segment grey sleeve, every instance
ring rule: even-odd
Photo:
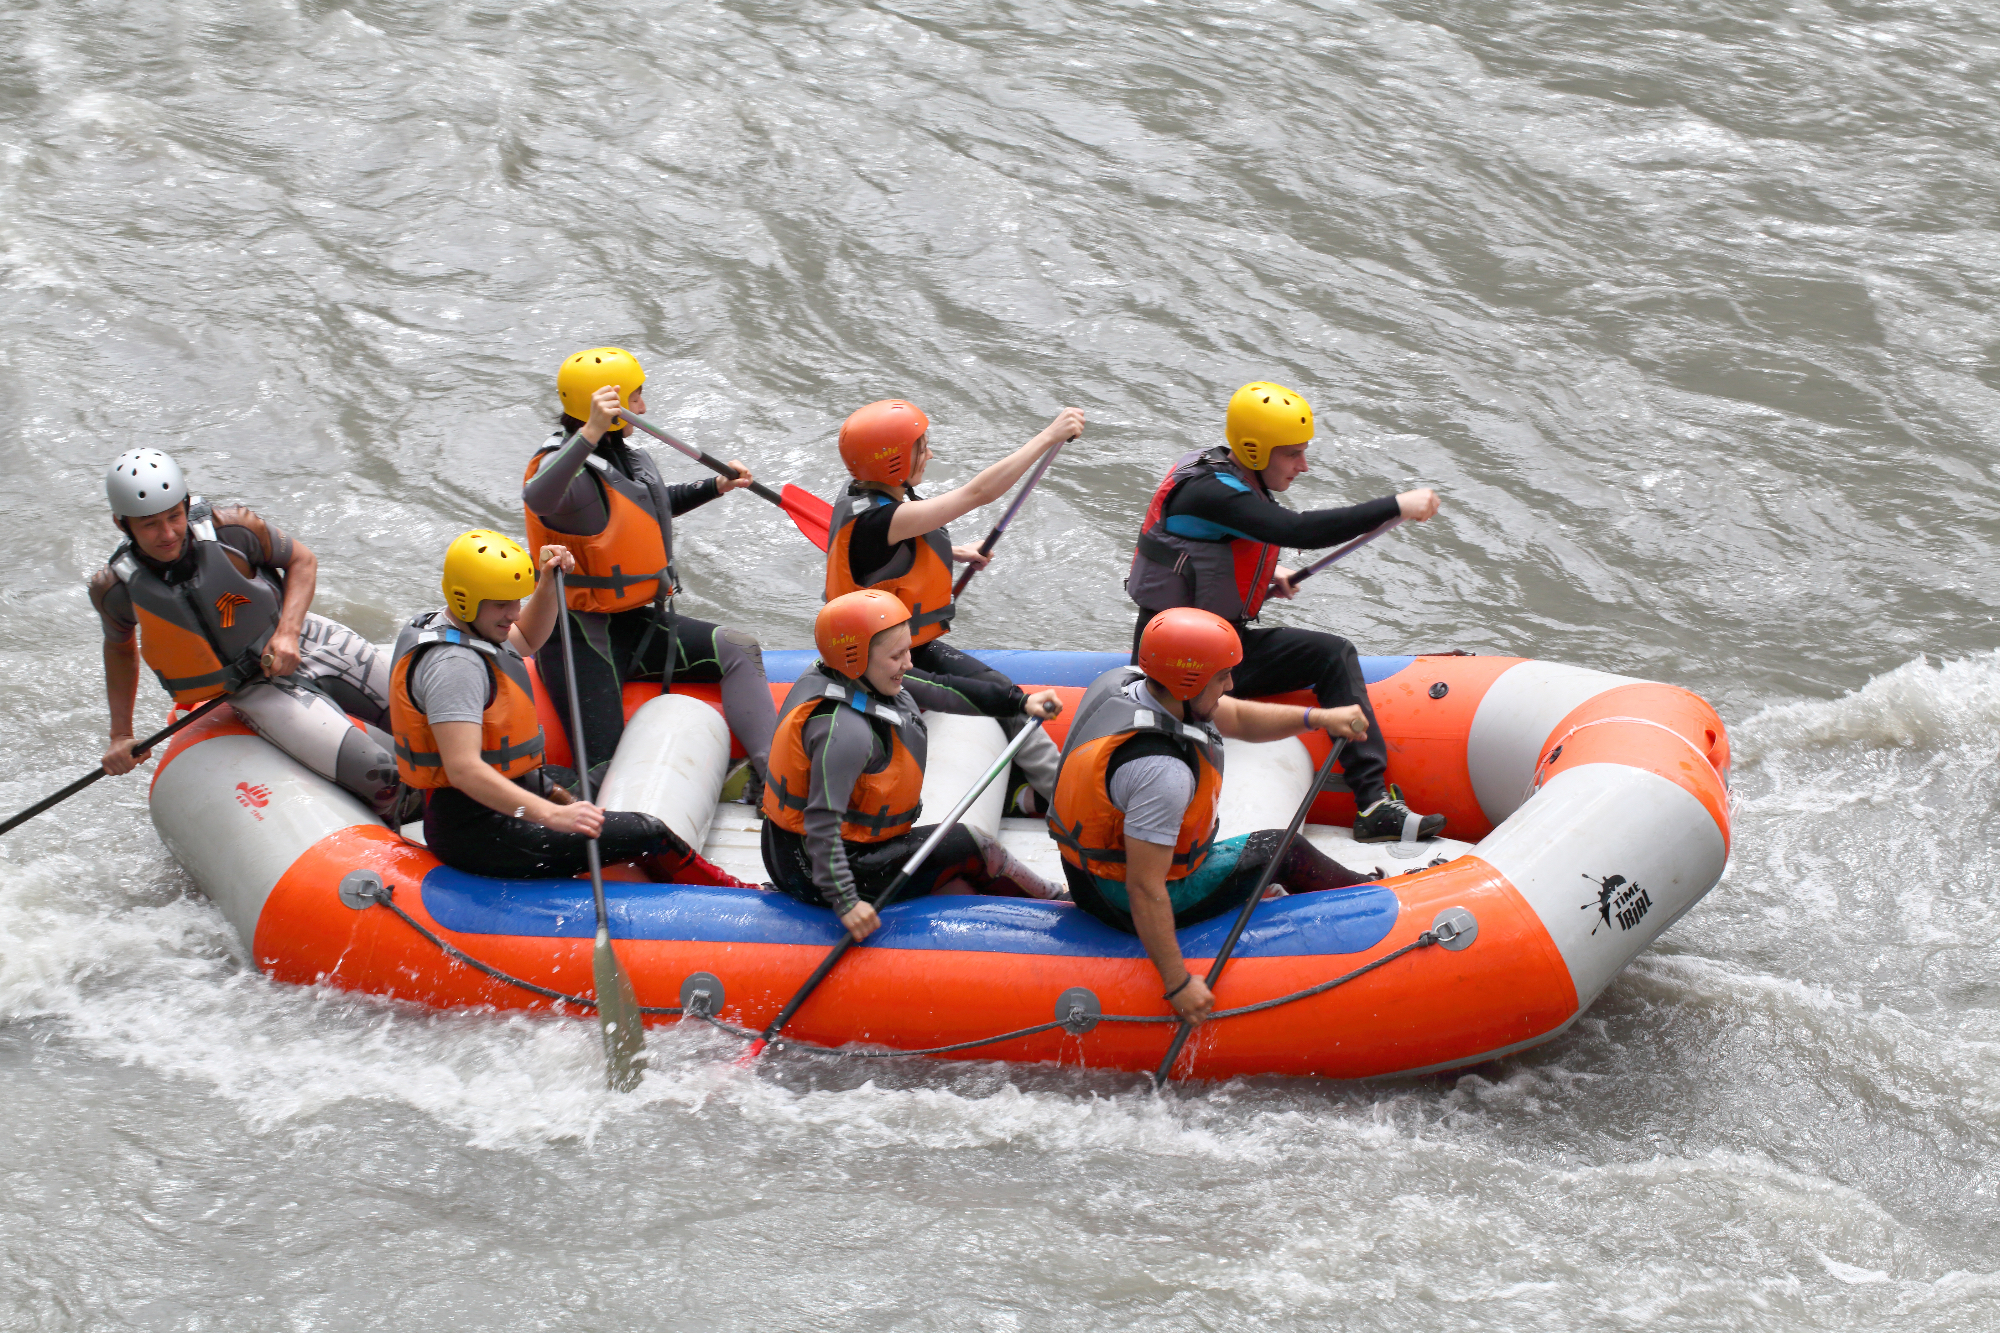
[[[803,746],[811,761],[806,807],[803,812],[804,834],[816,888],[842,914],[859,903],[859,897],[845,852],[841,827],[854,787],[876,755],[879,741],[869,719],[844,705],[806,722],[801,736]]]
[[[1157,845],[1172,846],[1178,842],[1181,824],[1195,791],[1195,777],[1185,762],[1171,755],[1142,756],[1124,764],[1112,777],[1106,790],[1113,804],[1125,813],[1125,837]]]
[[[475,650],[448,644],[429,648],[417,662],[411,673],[409,685],[412,702],[422,709],[431,724],[462,722],[480,723],[489,701],[492,675],[486,663]]]
[[[602,531],[609,518],[595,482],[584,467],[594,448],[577,433],[569,434],[555,452],[541,456],[539,469],[523,486],[523,504],[554,530],[580,535],[591,535]]]

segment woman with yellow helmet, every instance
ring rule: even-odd
[[[604,809],[571,796],[576,774],[544,764],[544,743],[525,660],[550,638],[558,612],[553,581],[538,577],[552,564],[567,572],[577,565],[573,554],[559,543],[541,547],[539,566],[511,539],[490,530],[473,530],[454,540],[445,556],[441,585],[446,605],[413,618],[397,636],[390,672],[391,714],[398,771],[404,784],[423,793],[425,844],[443,863],[468,873],[499,878],[568,877],[586,870],[588,840],[599,838],[604,862],[637,861],[654,880],[749,887],[704,861],[653,815]]]
[[[1292,571],[1277,563],[1281,548],[1313,549],[1340,544],[1395,518],[1426,521],[1439,509],[1435,491],[1424,488],[1340,508],[1294,512],[1275,498],[1308,470],[1305,448],[1314,435],[1313,413],[1302,395],[1275,383],[1254,382],[1239,389],[1228,402],[1225,425],[1226,445],[1189,452],[1176,461],[1157,488],[1138,537],[1126,589],[1139,608],[1134,634],[1134,661],[1146,626],[1163,610],[1191,606],[1216,614],[1237,628],[1244,659],[1234,672],[1233,695],[1254,697],[1310,689],[1322,708],[1360,707],[1367,718],[1367,738],[1350,743],[1342,754],[1342,770],[1357,803],[1356,840],[1372,842],[1434,837],[1445,827],[1444,815],[1414,815],[1386,779],[1386,748],[1372,711],[1355,647],[1341,636],[1290,627],[1251,628],[1268,596],[1293,597]]]
[[[747,632],[676,614],[670,600],[679,589],[673,561],[673,519],[754,480],[741,461],[729,461],[737,476],[668,485],[648,453],[629,444],[621,407],[644,413],[644,373],[635,357],[621,348],[603,347],[576,353],[563,361],[556,380],[562,411],[557,430],[530,461],[524,479],[523,499],[529,544],[560,543],[575,552],[577,573],[567,577],[568,608],[577,642],[576,670],[587,752],[602,762],[611,759],[624,729],[623,685],[628,679],[720,683],[724,718],[749,757],[753,774],[744,799],[756,801],[776,720],[757,639]],[[567,670],[560,651],[547,647],[536,656],[543,681],[559,694],[566,690]]]

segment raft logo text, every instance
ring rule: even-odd
[[[252,785],[247,782],[239,782],[234,793],[238,802],[251,812],[253,818],[262,823],[261,809],[268,805],[271,795],[270,789],[262,784]]]
[[[1613,875],[1600,880],[1585,873],[1582,878],[1599,886],[1595,900],[1581,904],[1581,910],[1597,909],[1601,920],[1593,926],[1591,934],[1595,935],[1600,927],[1616,923],[1621,932],[1630,930],[1642,920],[1653,905],[1648,894],[1635,882],[1628,882],[1622,875]]]

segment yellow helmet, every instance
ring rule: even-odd
[[[1225,428],[1227,441],[1236,459],[1255,472],[1268,466],[1273,449],[1306,444],[1314,435],[1313,411],[1302,396],[1282,386],[1267,382],[1252,382],[1237,390],[1228,403]]]
[[[462,622],[471,623],[483,601],[508,601],[525,598],[533,592],[536,580],[533,564],[526,551],[509,537],[492,530],[471,530],[453,540],[445,555],[441,585],[451,613]]]
[[[620,407],[628,406],[630,398],[643,386],[645,374],[636,358],[624,349],[613,347],[599,347],[579,352],[564,360],[558,372],[558,393],[564,413],[579,420],[588,420],[592,396],[600,387],[615,385],[620,389]],[[624,429],[622,421],[614,428]]]

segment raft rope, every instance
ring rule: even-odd
[[[373,901],[386,908],[447,957],[493,979],[537,995],[593,1011],[598,1007],[594,999],[568,994],[511,975],[468,954],[435,934],[393,901],[393,886],[384,883],[373,895]],[[1278,1008],[1335,989],[1412,952],[1442,942],[1435,928],[1423,932],[1409,943],[1341,976],[1277,998],[1211,1013],[1211,1022]],[[1072,1016],[976,1040],[914,1050],[895,1049],[880,1051],[835,1050],[779,1040],[776,1044],[798,1050],[840,1058],[893,1058],[928,1056],[968,1050],[1032,1036],[1068,1026],[1079,1014],[1073,1010]],[[681,1006],[641,1006],[641,1014],[699,1018],[717,1029],[746,1040],[758,1039],[762,1034],[720,1020],[702,1007],[689,1012]],[[1100,1014],[1095,1023],[1170,1024],[1180,1021],[1177,1015],[1126,1015]]]

